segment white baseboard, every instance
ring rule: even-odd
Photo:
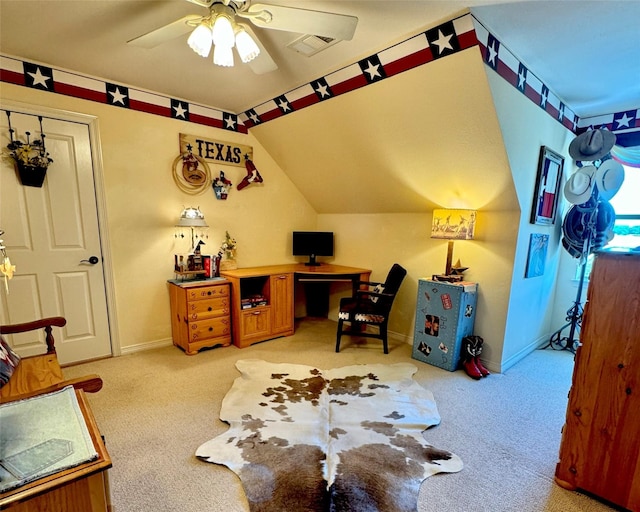
[[[515,354],[506,360],[502,362],[501,369],[502,372],[506,371],[509,368],[514,365],[528,355],[539,348],[543,345],[548,342],[549,335],[544,335],[533,341],[524,347],[519,351]]]
[[[173,344],[173,340],[170,338],[166,339],[158,340],[155,341],[142,343],[134,345],[124,346],[121,347],[121,355],[125,355],[143,351],[165,347]]]

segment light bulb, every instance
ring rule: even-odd
[[[232,67],[234,64],[234,60],[233,56],[232,47],[228,46],[220,45],[215,44],[214,49],[213,60],[214,64],[225,67]]]
[[[260,50],[253,38],[240,26],[236,33],[236,37],[235,41],[237,50],[243,63],[248,63],[259,55]]]
[[[208,25],[204,21],[196,27],[189,37],[187,42],[190,48],[199,55],[206,58],[210,52],[212,44],[212,32]]]
[[[223,46],[230,48],[234,47],[234,30],[230,19],[225,15],[220,14],[216,18],[213,26],[212,33],[213,42],[216,47]]]

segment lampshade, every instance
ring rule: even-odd
[[[187,42],[190,48],[195,52],[202,57],[208,57],[212,46],[212,32],[208,21],[204,21],[196,27],[189,37]]]
[[[476,216],[477,212],[475,210],[463,209],[435,209],[433,212],[433,217],[431,234],[431,238],[450,239],[473,239],[474,235]]]
[[[199,208],[190,207],[184,208],[176,225],[176,226],[181,227],[208,227],[203,215]]]
[[[253,39],[245,30],[242,26],[238,25],[236,27],[236,37],[235,42],[237,50],[242,62],[247,63],[249,62],[258,56],[261,51]]]
[[[234,59],[232,49],[232,47],[230,47],[219,45],[214,45],[214,51],[213,60],[214,64],[225,67],[232,67],[234,64]]]
[[[476,211],[463,209],[434,209],[433,214],[431,238],[448,239],[448,245],[447,256],[444,276],[451,276],[452,272],[453,240],[469,240],[474,238],[474,234],[476,217]]]
[[[217,46],[222,46],[230,48],[234,47],[235,40],[234,31],[231,20],[226,14],[218,14],[213,25],[212,32],[213,43]]]

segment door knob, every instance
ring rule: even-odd
[[[92,256],[88,259],[84,259],[79,262],[84,263],[89,263],[93,265],[97,264],[99,262],[99,258],[96,256]]]

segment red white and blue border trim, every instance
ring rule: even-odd
[[[172,98],[156,93],[121,84],[117,84],[32,62],[25,61],[0,54],[0,82],[4,82],[110,105],[116,107],[182,120],[247,134],[247,128],[238,123],[238,118],[236,114],[188,102],[184,99]]]
[[[133,110],[247,134],[248,129],[412,69],[478,45],[484,63],[534,103],[572,132],[580,133],[590,128],[606,128],[616,133],[619,145],[629,146],[640,145],[640,108],[594,117],[580,118],[503,44],[468,12],[361,60],[285,93],[238,114],[233,113],[121,84],[113,83],[9,56],[0,55],[0,81],[38,89]]]
[[[503,44],[481,24],[478,19],[474,18],[476,35],[485,64],[492,69],[534,103],[574,133],[578,134],[592,128],[605,128],[616,133],[616,144],[623,146],[640,146],[640,108],[627,111],[592,117],[586,117],[580,118]]]
[[[477,45],[471,14],[467,14],[435,27],[332,73],[276,97],[240,114],[240,120],[249,128],[272,120],[385,79]]]

